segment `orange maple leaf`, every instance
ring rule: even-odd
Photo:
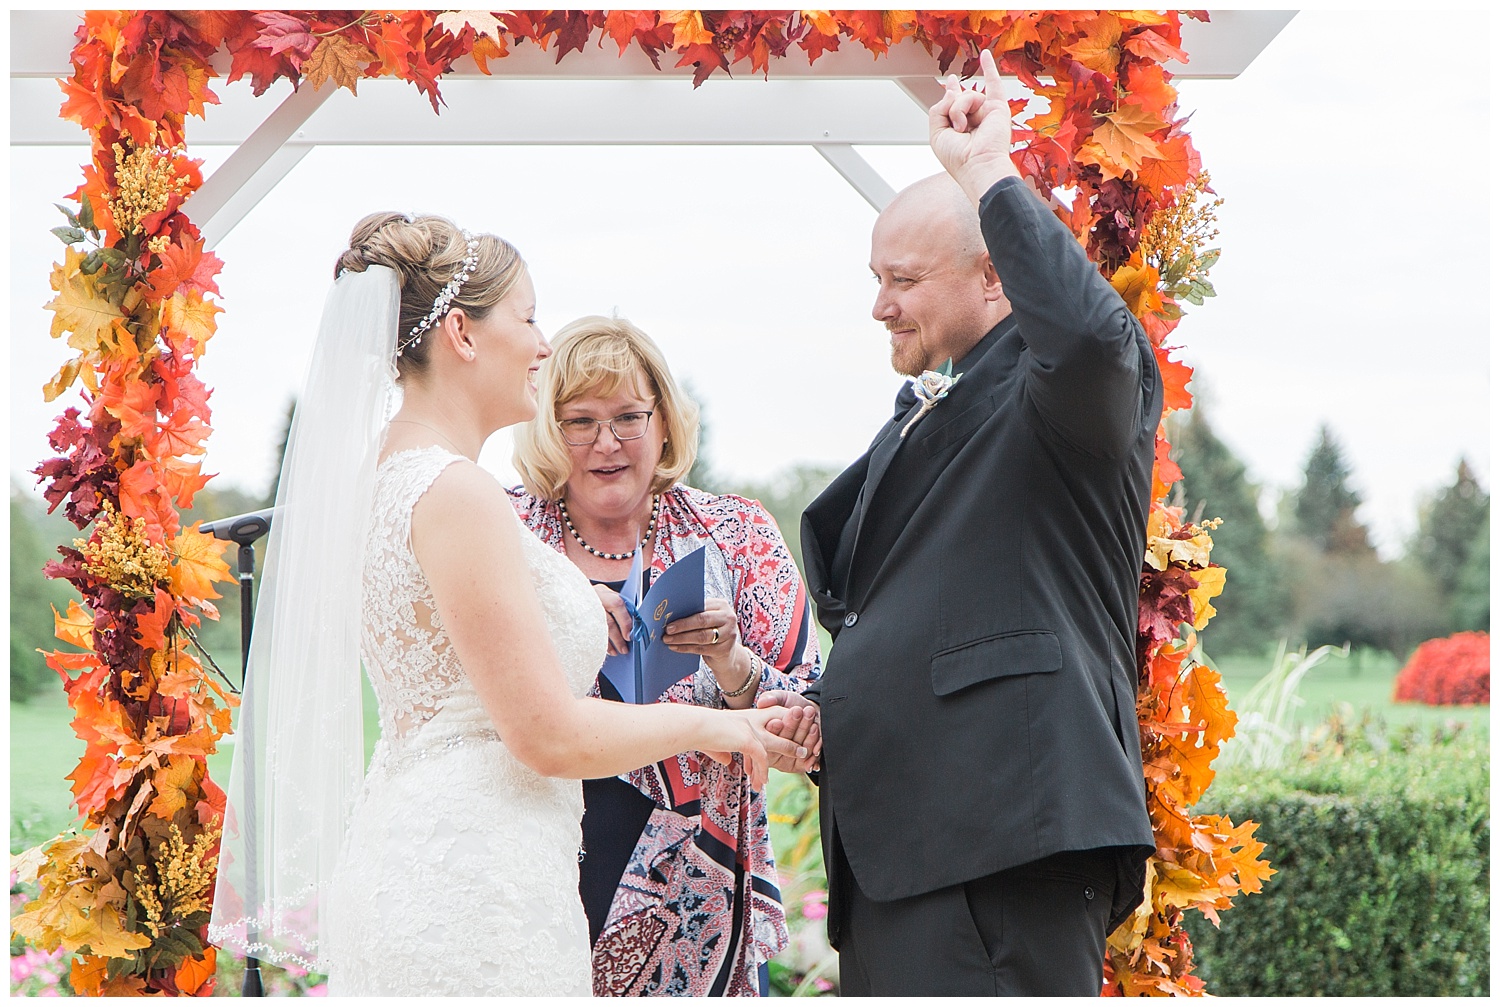
[[[200,474],[202,462],[190,462],[172,457],[164,460],[163,485],[179,507],[188,508],[192,507],[195,494],[206,486],[213,476]]]
[[[508,45],[503,35],[497,39],[491,39],[487,34],[477,37],[471,50],[470,54],[480,71],[486,75],[490,75],[488,64],[489,59],[501,58],[508,55]]]
[[[178,967],[173,976],[173,981],[181,995],[201,995],[206,984],[211,984],[215,974],[216,948],[210,946],[205,948],[201,957],[186,958]]]
[[[165,631],[176,608],[175,602],[170,594],[158,587],[155,592],[155,603],[153,611],[137,617],[137,626],[136,641],[147,650],[158,650],[166,646]]]
[[[170,576],[173,592],[177,597],[193,601],[222,597],[212,586],[216,582],[230,581],[229,566],[222,556],[229,542],[198,532],[199,521],[192,526],[183,530],[169,543],[169,550],[174,558]]]
[[[1084,22],[1080,26],[1084,31],[1084,38],[1063,48],[1065,52],[1090,69],[1112,76],[1117,72],[1121,55],[1119,44],[1122,32],[1119,19],[1111,13],[1103,12],[1096,17]]]
[[[92,615],[81,607],[76,600],[69,599],[66,616],[59,614],[54,605],[52,608],[55,620],[55,637],[63,642],[85,649],[93,649],[93,632],[94,620]]]
[[[1154,351],[1163,382],[1164,394],[1164,410],[1168,412],[1192,407],[1193,395],[1186,387],[1193,376],[1193,368],[1184,363],[1172,360],[1168,356],[1169,348],[1156,347]]]
[[[677,49],[700,44],[712,44],[714,36],[705,26],[701,12],[696,10],[661,10],[659,14],[659,24],[672,25],[673,33],[672,49]]]
[[[1164,154],[1149,133],[1169,126],[1162,119],[1138,105],[1122,104],[1115,111],[1105,114],[1095,128],[1090,141],[1080,148],[1078,156],[1079,161],[1097,165],[1106,178],[1116,178],[1139,172],[1144,158],[1161,158]]]
[[[222,267],[222,262],[211,252],[205,252],[202,240],[183,236],[181,244],[169,244],[159,255],[160,265],[147,275],[148,298],[155,303],[171,297],[181,288],[186,291],[219,293],[214,277]]]
[[[1162,156],[1144,158],[1136,178],[1142,185],[1155,192],[1164,192],[1184,185],[1201,172],[1201,158],[1187,134],[1179,134],[1158,142],[1157,146]]]
[[[148,809],[148,813],[168,820],[179,810],[187,806],[189,798],[196,789],[195,779],[201,771],[201,763],[190,757],[169,758],[166,765],[156,771],[153,777],[153,784],[156,794]]]
[[[216,331],[215,315],[224,310],[212,301],[205,300],[200,292],[191,291],[175,294],[162,304],[161,321],[165,337],[176,354],[188,349],[187,341],[191,341],[190,353],[195,358],[201,355],[203,349]]]
[[[160,385],[134,377],[126,377],[113,387],[105,386],[101,400],[107,411],[121,422],[121,436],[127,438],[149,438],[155,433],[157,409],[161,391]]]
[[[1110,279],[1110,283],[1121,296],[1130,312],[1138,318],[1162,309],[1162,300],[1159,291],[1160,276],[1153,265],[1140,263],[1138,254],[1131,262],[1119,268]]]
[[[375,57],[368,49],[340,35],[335,34],[323,38],[302,66],[304,81],[316,91],[328,80],[333,80],[336,87],[346,87],[357,96],[357,83],[363,73],[364,66],[374,61]]]

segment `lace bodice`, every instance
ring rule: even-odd
[[[363,622],[360,649],[378,702],[382,737],[394,749],[443,710],[445,718],[488,721],[471,689],[435,606],[430,587],[411,548],[411,516],[416,503],[448,465],[464,459],[436,446],[394,453],[379,465],[363,580]],[[599,602],[583,574],[563,557],[545,546],[517,523],[534,587],[540,599],[550,635],[573,694],[584,695],[603,660],[608,635]]]

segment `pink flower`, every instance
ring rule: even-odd
[[[803,894],[802,916],[806,919],[815,921],[825,919],[828,911],[826,902],[827,892],[820,890],[814,890]]]
[[[821,992],[827,992],[833,988],[832,982],[824,978],[819,977],[814,980],[814,987]]]
[[[16,956],[12,958],[11,971],[12,983],[18,985],[30,977],[34,969],[34,965],[23,956]]]
[[[36,995],[42,997],[58,997],[60,995],[55,985],[50,985],[42,988],[40,992]]]
[[[305,992],[305,996],[314,997],[327,997],[327,983],[322,983],[309,987]]]

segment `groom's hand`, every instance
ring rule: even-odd
[[[756,705],[760,708],[781,707],[785,710],[780,718],[769,721],[765,727],[768,731],[805,748],[809,754],[803,759],[794,759],[774,753],[770,757],[770,766],[786,773],[808,773],[819,767],[822,743],[819,706],[794,691],[772,690],[759,694]]]
[[[930,144],[938,159],[976,205],[987,190],[1004,176],[1020,176],[1010,156],[1012,141],[1011,110],[1005,97],[1003,84],[992,53],[986,50],[980,56],[984,90],[964,89],[953,74],[944,82],[945,94],[929,111]]]

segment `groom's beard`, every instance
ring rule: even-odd
[[[891,365],[898,374],[914,377],[919,376],[927,367],[927,350],[920,327],[916,327],[903,320],[884,323],[889,333],[903,328],[909,331],[898,341],[893,341],[891,345]]]

